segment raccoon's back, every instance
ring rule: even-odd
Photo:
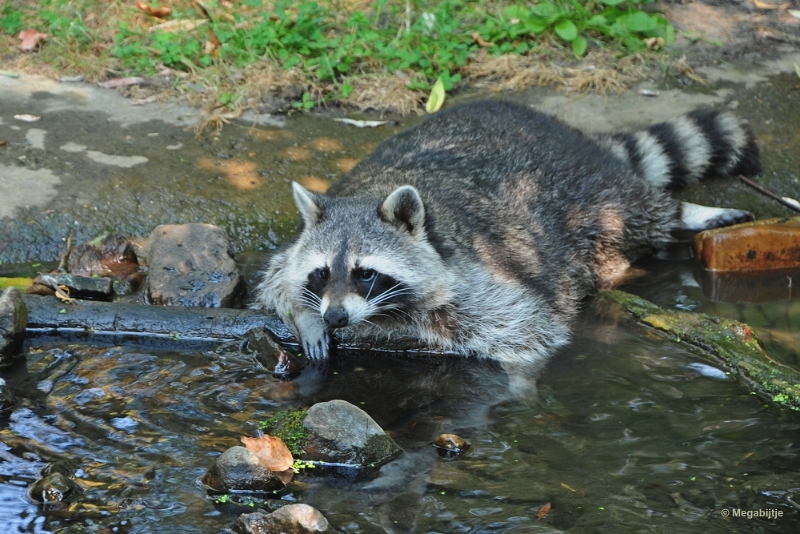
[[[570,190],[569,179],[580,176],[583,188],[608,187],[608,179],[626,173],[626,165],[581,132],[547,115],[518,104],[503,101],[487,100],[463,105],[442,111],[423,122],[381,143],[375,151],[332,187],[328,193],[334,196],[345,195],[382,194],[403,183],[413,182],[418,188],[436,190],[468,187],[487,195],[496,193],[504,181],[519,174],[537,171],[535,179],[555,194],[558,189]]]

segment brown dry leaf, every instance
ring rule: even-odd
[[[552,507],[551,503],[548,502],[540,508],[537,514],[537,520],[541,520],[551,511]]]
[[[17,37],[23,42],[19,45],[21,50],[28,52],[36,50],[41,42],[49,36],[32,29],[27,29],[21,31]]]
[[[163,18],[168,16],[172,14],[171,8],[163,6],[157,7],[149,5],[144,2],[138,2],[138,0],[135,4],[138,9],[148,15],[158,18]]]
[[[283,442],[280,438],[267,435],[253,438],[243,436],[240,438],[245,447],[255,454],[263,465],[274,472],[286,471],[292,467],[294,463],[293,457],[287,446]]]

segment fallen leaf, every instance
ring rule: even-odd
[[[540,508],[537,514],[537,520],[541,520],[551,511],[552,507],[551,503],[548,502]]]
[[[441,78],[438,78],[432,89],[431,93],[426,104],[426,112],[430,114],[437,112],[441,108],[444,103],[445,97],[446,95],[443,82]]]
[[[14,115],[14,119],[19,120],[25,122],[35,122],[41,120],[41,117],[28,114],[17,114],[19,115]]]
[[[287,446],[283,442],[280,438],[267,435],[253,438],[243,436],[240,438],[245,447],[254,453],[259,459],[261,463],[271,471],[276,472],[285,471],[291,468],[294,463],[293,457]]]
[[[576,490],[570,486],[565,483],[562,482],[561,485],[563,487],[568,490],[574,492],[578,491]]]
[[[487,48],[495,45],[494,43],[483,40],[478,32],[474,32],[471,36],[473,40],[473,42],[478,44],[479,46],[483,48]]]
[[[146,79],[142,77],[125,77],[121,78],[116,78],[97,83],[98,86],[104,88],[113,88],[144,84],[146,81]]]
[[[21,50],[26,51],[35,51],[41,42],[49,36],[32,29],[26,29],[19,33],[18,37],[22,42],[20,45]]]
[[[161,7],[157,7],[149,5],[143,2],[136,2],[135,4],[137,8],[146,14],[158,18],[163,18],[172,14],[171,8],[163,6]]]
[[[372,128],[380,126],[388,123],[391,121],[378,121],[356,120],[344,118],[335,118],[332,120],[339,122],[361,128],[365,128],[367,127]]]

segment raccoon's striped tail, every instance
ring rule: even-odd
[[[605,135],[598,139],[601,145],[631,166],[637,174],[652,184],[666,188],[678,188],[710,176],[753,176],[762,173],[758,147],[747,124],[730,113],[708,110],[696,110],[689,113],[637,132]]]

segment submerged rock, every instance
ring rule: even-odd
[[[148,291],[150,300],[153,304],[175,306],[196,306],[214,308],[236,307],[245,298],[245,283],[238,270],[233,255],[232,246],[225,232],[214,225],[193,223],[178,225],[160,225],[150,235],[150,247],[148,256],[150,270]]]
[[[345,464],[355,467],[369,466],[374,467],[386,463],[402,453],[401,449],[365,411],[343,400],[333,400],[328,402],[319,403],[309,408],[303,422],[305,429],[309,432],[309,436],[303,446],[305,453],[305,459]]]
[[[54,472],[36,481],[28,488],[28,496],[33,501],[42,504],[47,504],[73,501],[82,495],[83,490],[75,481],[59,472]]]
[[[335,531],[320,511],[306,504],[289,504],[270,514],[259,512],[248,514],[243,514],[237,519],[234,529],[241,534],[269,534],[273,533],[292,534],[305,534],[318,533],[333,534]]]
[[[27,310],[20,291],[14,287],[9,287],[0,296],[0,368],[9,366],[19,354],[25,334],[28,318]]]
[[[469,443],[458,435],[445,433],[437,437],[433,444],[440,456],[447,459],[451,459],[456,457],[469,448]]]
[[[271,492],[284,488],[284,483],[266,467],[262,464],[257,456],[245,447],[233,446],[216,459],[215,463],[202,479],[203,483],[214,490],[222,492],[235,491],[248,491]]]

